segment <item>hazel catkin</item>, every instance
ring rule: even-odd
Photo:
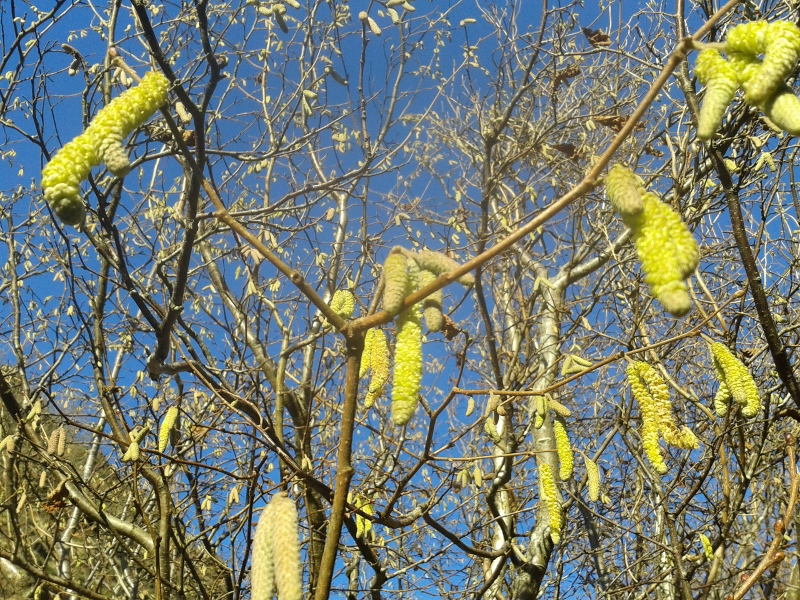
[[[657,404],[663,394],[663,381],[651,366],[642,362],[634,362],[627,367],[627,374],[633,395],[640,407],[642,422],[641,437],[644,450],[649,462],[659,475],[664,475],[668,470],[659,446],[659,422]]]
[[[758,388],[749,370],[724,344],[716,342],[711,344],[711,351],[715,369],[720,381],[720,388],[715,399],[715,409],[718,416],[723,417],[727,412],[727,405],[732,398],[741,406],[742,415],[747,418],[752,418],[759,412],[761,405]]]
[[[554,435],[559,462],[559,476],[562,481],[569,479],[572,475],[574,464],[573,452],[563,418],[556,416],[553,420]]]
[[[366,335],[372,334],[370,344],[370,363],[372,374],[364,404],[365,408],[370,408],[381,395],[389,375],[389,351],[385,333],[381,330],[376,328],[368,331]]]
[[[272,548],[272,525],[273,521],[271,503],[261,513],[254,535],[252,549],[251,573],[250,577],[251,585],[251,600],[272,600],[274,595],[274,564]]]
[[[443,298],[443,290],[440,289],[428,296],[422,301],[425,324],[430,332],[438,332],[442,330],[444,325],[444,318],[442,310]],[[425,269],[420,269],[418,280],[418,288],[423,288],[434,281],[437,275]]]
[[[171,406],[168,410],[163,419],[159,433],[159,440],[158,451],[163,454],[168,446],[172,430],[178,420],[179,411],[177,406]]]
[[[644,210],[639,216],[622,218],[632,231],[636,249],[651,292],[667,311],[676,316],[684,316],[691,308],[691,300],[684,280],[696,269],[700,257],[694,238],[678,214],[651,192],[646,192],[643,197]]]
[[[800,29],[793,23],[786,21],[776,21],[771,23],[756,21],[735,26],[727,33],[726,42],[726,52],[746,54],[753,56],[764,55],[761,64],[749,80],[745,97],[748,104],[757,105],[767,100],[793,71],[800,56]]]
[[[645,192],[643,181],[629,169],[620,164],[615,164],[609,171],[605,179],[605,187],[608,198],[617,213],[628,216],[640,215],[643,209],[642,196]]]
[[[441,252],[424,249],[413,254],[414,259],[422,270],[427,270],[433,273],[437,276],[455,269],[461,266],[460,263]],[[475,279],[473,273],[468,273],[456,279],[459,283],[467,287],[474,285]]]
[[[392,392],[392,418],[395,424],[401,426],[409,422],[415,412],[421,385],[422,371],[422,330],[418,305],[414,305],[399,316],[396,323],[398,327],[395,350],[395,359],[394,378]]]
[[[343,319],[348,319],[354,313],[355,307],[355,298],[351,291],[345,290],[337,290],[332,297],[330,304],[331,309]]]
[[[558,544],[561,538],[562,522],[561,508],[553,474],[549,464],[541,460],[538,466],[539,470],[540,488],[540,496],[544,501],[548,511],[550,531],[550,535],[554,544]]]
[[[125,137],[147,121],[167,99],[169,81],[158,72],[148,72],[139,85],[123,93],[98,112],[86,130],[59,150],[42,170],[42,186],[45,199],[59,218],[67,225],[79,226],[86,216],[80,189],[80,183],[88,177],[92,167],[104,162],[114,175],[123,176],[130,171],[130,162],[122,144]]]
[[[589,500],[596,503],[600,496],[600,474],[598,465],[592,460],[588,456],[584,455],[584,459],[587,476],[587,487]]]
[[[702,140],[708,140],[713,137],[720,125],[729,105],[733,99],[739,86],[736,70],[730,63],[723,58],[717,50],[705,49],[699,55],[696,62],[695,72],[701,84],[707,85],[698,118],[697,137]]]
[[[274,495],[270,503],[272,520],[272,542],[275,586],[279,600],[303,600],[302,571],[298,523],[298,514],[295,504],[288,496],[287,492],[280,492]]]
[[[407,270],[407,260],[403,253],[392,251],[387,257],[383,267],[384,287],[383,298],[384,310],[391,315],[395,315],[399,313],[403,301],[408,293],[409,283],[409,278]]]

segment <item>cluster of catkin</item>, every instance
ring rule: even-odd
[[[407,296],[431,282],[439,275],[460,267],[459,263],[442,253],[428,250],[412,252],[396,246],[389,254],[384,264],[383,273],[384,288],[383,295],[384,309],[391,315],[398,315],[395,351],[394,379],[392,389],[392,418],[396,425],[404,425],[410,421],[416,410],[423,372],[422,357],[422,317],[431,332],[441,331],[444,325],[442,306],[443,294],[440,290],[429,296],[420,304],[415,305],[401,312],[402,303]],[[366,399],[370,406],[379,395],[388,374],[388,349],[382,332],[378,331],[371,336],[369,331],[365,340],[365,351],[362,357],[362,377],[370,367],[374,376]],[[459,278],[458,282],[465,286],[474,285],[474,277],[469,273]]]
[[[149,71],[139,85],[121,94],[98,113],[84,132],[61,148],[42,171],[42,186],[45,199],[62,222],[74,226],[82,225],[85,217],[85,210],[81,195],[80,183],[88,177],[92,167],[105,163],[109,171],[116,176],[122,177],[130,171],[131,166],[128,155],[123,146],[123,141],[129,134],[142,125],[166,102],[169,86],[167,79],[159,73]]]
[[[295,505],[286,492],[278,492],[260,515],[253,542],[252,548],[253,552],[251,568],[251,600],[272,600],[276,591],[278,600],[303,600],[302,571],[298,524],[298,514]]]
[[[644,449],[649,462],[660,475],[667,474],[668,468],[663,458],[659,444],[659,435],[663,436],[664,442],[674,447],[691,450],[699,447],[699,440],[688,427],[678,428],[673,417],[669,390],[665,382],[652,366],[644,362],[637,361],[628,366],[627,374],[633,395],[640,407],[642,422],[641,438]]]
[[[691,301],[685,280],[696,270],[700,258],[696,241],[679,214],[666,204],[654,193],[646,190],[641,179],[624,166],[617,164],[611,168],[604,182],[608,197],[623,221],[630,229],[645,277],[652,294],[666,310],[675,316],[684,316],[691,308]]]
[[[700,83],[707,86],[699,117],[697,137],[705,141],[713,137],[738,89],[744,89],[745,100],[749,105],[757,107],[779,128],[793,135],[800,135],[800,100],[784,81],[794,70],[800,55],[800,29],[793,23],[785,21],[768,22],[758,21],[735,26],[729,31],[725,43],[726,61],[716,49],[704,49],[697,58],[695,71]]]
[[[756,384],[749,370],[724,344],[716,342],[711,344],[710,348],[714,367],[720,382],[720,386],[714,400],[715,412],[720,417],[726,417],[732,399],[741,409],[742,416],[749,418],[755,417],[761,407],[760,395]]]

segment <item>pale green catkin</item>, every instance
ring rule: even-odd
[[[771,23],[756,21],[750,23],[740,24],[729,31],[726,40],[726,52],[743,54],[755,57],[764,54],[760,65],[751,76],[746,89],[746,101],[752,105],[759,105],[771,97],[788,76],[793,72],[800,55],[800,29],[793,23],[786,21],[776,21]]]
[[[297,510],[295,504],[288,496],[287,492],[280,492],[274,495],[271,502],[272,528],[272,544],[274,567],[275,586],[279,600],[303,600],[302,571],[303,567],[301,559]]]
[[[643,209],[642,196],[645,192],[643,180],[621,164],[616,164],[609,170],[604,183],[608,198],[617,213],[621,215],[632,216],[640,214]]]
[[[413,254],[413,257],[416,261],[421,269],[430,271],[437,276],[455,269],[462,265],[443,253],[424,249]],[[467,273],[456,280],[461,284],[468,287],[474,285],[475,279],[473,273]]]
[[[273,520],[270,503],[262,512],[257,525],[252,544],[251,581],[251,600],[272,600],[274,593],[274,563],[272,549],[272,526]]]
[[[427,328],[431,332],[437,332],[441,331],[444,325],[444,318],[442,310],[443,300],[443,290],[440,289],[435,292],[424,299],[422,303],[423,307],[423,314]],[[436,279],[436,274],[425,269],[421,269],[419,273],[418,286],[420,289],[425,287]]]
[[[695,71],[700,83],[706,85],[706,89],[698,119],[697,137],[702,140],[708,140],[713,137],[720,125],[728,107],[735,95],[739,85],[735,68],[722,57],[718,51],[712,49],[708,49],[701,52],[697,58]]]
[[[393,316],[399,313],[402,303],[406,296],[409,286],[409,278],[407,270],[407,259],[402,253],[393,251],[388,256],[385,262],[383,271],[384,283],[383,302],[385,311]]]

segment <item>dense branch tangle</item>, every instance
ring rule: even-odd
[[[674,9],[695,36],[675,39],[673,15],[630,7],[546,6],[538,13],[511,2],[485,9],[392,2],[361,7],[367,14],[357,20],[346,3],[146,3],[136,1],[25,16],[18,1],[4,7],[2,119],[3,160],[30,175],[82,128],[61,116],[81,113],[84,127],[135,77],[155,69],[170,81],[169,100],[161,112],[123,141],[133,169],[127,176],[95,167],[80,189],[88,226],[81,232],[56,227],[27,177],[2,192],[3,289],[9,306],[2,329],[14,383],[2,425],[3,492],[2,578],[31,593],[40,587],[91,597],[247,597],[255,522],[267,501],[287,490],[299,511],[306,595],[477,597],[593,596],[681,598],[744,593],[738,577],[751,568],[764,596],[782,594],[798,577],[794,559],[777,562],[771,523],[791,517],[793,501],[784,486],[785,393],[771,370],[785,380],[796,343],[796,205],[784,177],[792,175],[793,140],[764,129],[736,96],[713,140],[720,160],[707,161],[671,75],[691,84],[692,50],[704,35],[748,19],[727,4],[717,15]],[[686,221],[700,245],[700,267],[686,282],[691,311],[680,321],[667,317],[647,293],[626,231],[596,188],[612,162],[624,163]],[[362,404],[373,380],[359,378],[364,336],[384,332],[393,366],[397,315],[426,300],[442,307],[443,334],[423,330],[424,373],[417,409],[402,428],[392,420],[389,387],[368,411]],[[648,363],[669,391],[675,422],[696,432],[699,450],[662,447],[666,476],[655,474],[643,452],[640,406],[632,400],[622,373],[631,359]],[[463,266],[437,273],[388,311],[381,310],[382,266],[395,245],[416,256],[424,247],[445,252]],[[721,420],[712,413],[717,389],[708,342],[723,344],[753,374],[763,408],[746,419],[735,401]],[[753,265],[740,272],[713,169],[721,164],[737,176],[721,183],[743,211],[737,236],[753,243]],[[353,318],[334,307],[334,293],[352,293]],[[765,288],[752,306],[740,283],[755,279]],[[474,293],[450,284],[466,273],[477,274]],[[794,18],[764,2],[765,18]],[[598,467],[599,489],[586,490],[592,464]],[[65,27],[93,23],[71,39]],[[539,490],[543,464],[554,481]],[[788,363],[772,363],[780,341]],[[758,322],[774,326],[763,340]]]

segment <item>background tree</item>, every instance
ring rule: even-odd
[[[786,2],[545,3],[534,11],[526,4],[308,3],[114,1],[92,5],[11,0],[0,7],[0,85],[3,342],[0,519],[0,590],[20,597],[155,598],[247,598],[254,525],[265,502],[283,487],[298,502],[307,597],[505,597],[722,598],[729,594],[798,597],[800,574],[793,527],[795,470],[787,433],[796,434],[800,396],[795,378],[798,202],[794,170],[796,143],[737,98],[711,144],[695,140],[699,87],[693,78],[693,40],[719,41],[734,24],[758,18],[798,21],[797,7]],[[392,341],[396,322],[381,309],[381,264],[394,246],[442,251],[466,266],[412,296],[415,302],[468,270],[477,278],[474,287],[445,286],[445,332],[426,334],[421,405],[407,427],[392,424],[388,389],[371,410],[363,407],[369,378],[358,378],[365,331],[379,326]],[[123,179],[97,167],[82,188],[88,214],[84,228],[63,227],[41,198],[40,168],[109,102],[151,69],[170,80],[169,105],[126,141],[135,168]],[[681,320],[671,317],[649,296],[627,228],[614,215],[599,180],[613,162],[626,163],[687,221],[701,247],[701,265],[689,281],[694,310]],[[624,371],[634,359],[652,364],[670,386],[676,419],[701,439],[693,452],[662,447],[669,472],[661,478],[644,456],[640,407],[631,396]],[[717,387],[708,342],[722,341],[747,363],[759,387],[763,408],[754,419],[714,416]],[[559,478],[553,414],[541,400],[563,404],[576,462],[572,477],[557,483],[564,524],[557,545],[539,483],[544,464]],[[327,306],[336,289],[354,292],[357,312],[346,322]],[[181,414],[166,452],[158,452],[159,426],[172,406]],[[582,454],[601,468],[601,499],[590,500]],[[64,431],[65,451],[47,446],[56,430]],[[141,460],[121,461],[138,437]]]

